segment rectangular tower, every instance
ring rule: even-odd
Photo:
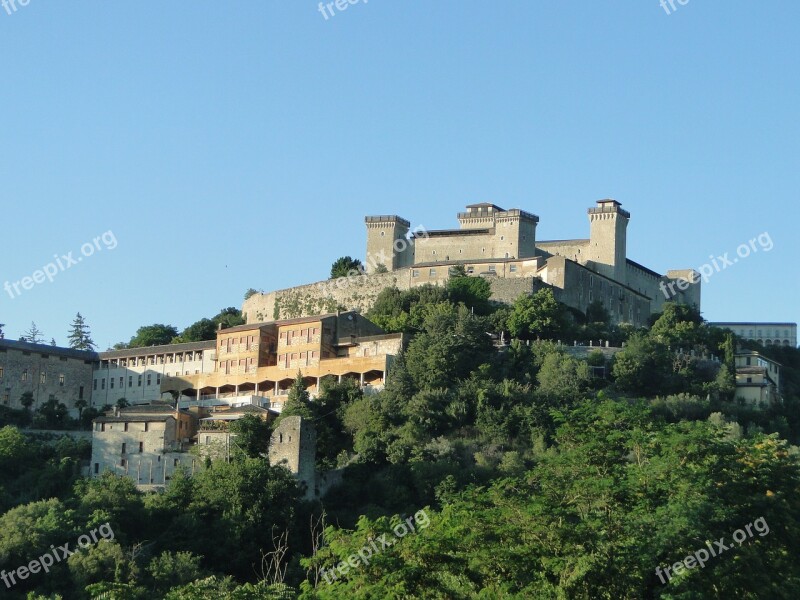
[[[594,263],[594,267],[598,272],[623,284],[627,284],[627,266],[626,243],[627,227],[631,214],[621,208],[621,203],[611,199],[597,200],[597,206],[589,209],[588,214],[590,222],[590,239],[586,259]]]
[[[414,251],[413,240],[407,239],[410,226],[410,222],[396,215],[365,216],[365,222],[367,229],[367,249],[365,266],[367,273],[374,273],[379,265],[385,266],[388,271],[393,271],[399,268],[413,264],[413,257]]]

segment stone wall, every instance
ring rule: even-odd
[[[8,340],[0,340],[0,405],[21,409],[20,399],[23,393],[31,392],[35,401],[30,410],[35,410],[52,398],[67,406],[71,416],[78,417],[75,401],[84,400],[88,406],[92,391],[92,375],[97,355],[91,352],[84,352],[41,344],[33,344]]]
[[[273,432],[270,439],[269,454],[270,464],[274,466],[283,465],[296,476],[298,480],[306,484],[306,498],[313,498],[315,494],[316,480],[315,460],[316,456],[316,433],[313,423],[298,416],[288,416],[283,418]]]

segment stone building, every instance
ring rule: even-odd
[[[156,404],[116,409],[112,414],[96,418],[93,422],[92,455],[90,470],[92,476],[98,476],[107,471],[132,478],[137,485],[145,487],[166,485],[175,471],[182,465],[190,469],[194,468],[195,457],[187,452],[197,433],[197,416],[186,410],[177,410],[170,405]]]
[[[766,346],[779,346],[797,348],[797,324],[786,322],[716,322],[709,325],[730,330],[741,338],[754,341]]]
[[[72,416],[77,416],[78,410],[74,405],[78,400],[90,403],[92,374],[97,362],[97,354],[93,352],[80,351],[48,345],[0,339],[0,404],[12,408],[21,409],[20,399],[24,393],[29,392],[34,396],[31,410],[35,410],[49,400],[55,400],[66,405]]]
[[[213,357],[215,368],[197,373],[165,375],[161,382],[161,393],[179,396],[181,402],[194,401],[201,405],[231,403],[240,404],[258,404],[279,409],[287,399],[290,387],[300,371],[306,388],[312,396],[319,392],[323,378],[333,378],[336,382],[349,377],[364,387],[380,390],[393,358],[402,349],[403,334],[386,334],[377,326],[356,312],[344,312],[312,316],[304,318],[243,325],[219,331]]]
[[[452,266],[463,265],[468,275],[485,277],[491,284],[493,300],[511,303],[521,294],[532,293],[543,286],[551,287],[559,301],[583,313],[593,301],[601,301],[615,323],[626,322],[641,326],[669,300],[701,306],[701,286],[698,274],[693,269],[671,270],[664,275],[631,260],[627,255],[627,229],[631,216],[617,201],[606,199],[588,209],[589,238],[540,241],[535,237],[539,217],[519,209],[505,210],[493,203],[470,204],[465,212],[458,213],[459,229],[411,231],[409,221],[396,215],[366,216],[367,241],[366,274],[254,295],[244,302],[242,309],[248,323],[288,317],[300,317],[324,307],[339,307],[367,312],[383,288],[394,286],[402,290],[425,284],[445,285]],[[376,273],[380,265],[386,266],[387,273]]]

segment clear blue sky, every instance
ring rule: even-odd
[[[767,231],[775,245],[713,276],[703,290],[703,313],[710,320],[799,320],[797,226],[800,179],[800,35],[800,4],[794,0],[708,2],[692,0],[668,16],[656,0],[584,1],[573,2],[363,1],[325,20],[312,0],[128,2],[34,0],[11,15],[0,9],[0,199],[3,241],[0,284],[34,273],[57,254],[79,256],[81,244],[112,230],[118,247],[101,251],[14,298],[0,289],[0,321],[14,340],[32,321],[62,345],[75,312],[83,312],[101,349],[131,336],[138,326],[157,322],[185,326],[226,306],[240,306],[247,287],[269,290],[325,279],[334,258],[348,254],[364,258],[364,215],[396,213],[428,228],[456,227],[455,213],[468,203],[488,201],[540,215],[539,239],[588,237],[586,210],[597,198],[614,197],[631,212],[628,257],[656,270],[696,267]]]

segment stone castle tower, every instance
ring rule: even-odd
[[[280,422],[271,435],[269,449],[269,461],[272,466],[283,465],[301,482],[305,484],[306,499],[310,499],[315,496],[316,478],[315,462],[316,452],[316,431],[312,422],[299,416],[287,416]]]
[[[378,216],[367,216],[365,220],[367,231],[367,243],[366,270],[369,274],[375,272],[376,266],[382,263],[390,272],[414,263],[414,246],[413,239],[407,239],[410,227],[410,222],[396,215],[380,215]]]
[[[587,210],[590,223],[590,239],[585,260],[594,263],[594,267],[597,272],[623,284],[627,283],[627,227],[630,217],[630,213],[622,208],[620,203],[614,200],[608,199],[597,201],[597,206]]]

